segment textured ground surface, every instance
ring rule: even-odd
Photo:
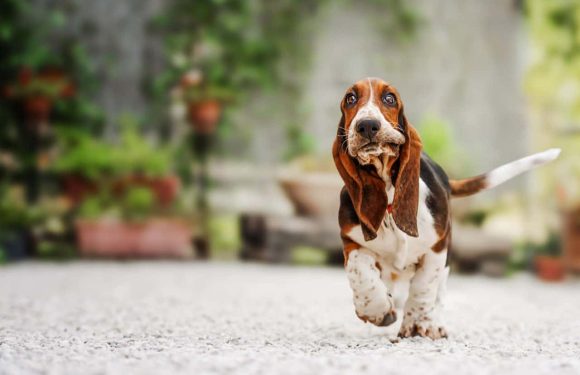
[[[549,285],[522,276],[506,280],[494,280],[481,277],[452,277],[448,286],[447,321],[451,339],[434,342],[417,338],[391,344],[383,330],[361,323],[355,317],[346,278],[341,269],[295,268],[232,264],[172,263],[116,263],[81,262],[66,264],[20,264],[0,268],[0,374],[40,373],[59,374],[124,373],[255,374],[340,373],[409,374],[494,374],[513,373],[580,374],[580,281]]]

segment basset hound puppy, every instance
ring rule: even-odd
[[[395,87],[378,78],[369,78],[357,82],[348,89],[341,103],[342,114],[333,148],[333,158],[344,183],[340,198],[339,222],[344,248],[345,267],[352,291],[356,314],[362,320],[378,326],[389,326],[402,316],[398,337],[420,336],[435,339],[448,337],[441,319],[441,305],[449,270],[446,263],[451,234],[450,198],[470,195],[494,187],[519,174],[557,158],[560,150],[552,149],[511,162],[482,175],[462,180],[450,180],[442,168],[423,152],[420,136],[405,116],[401,97]]]

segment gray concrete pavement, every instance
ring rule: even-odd
[[[416,338],[392,344],[384,330],[362,323],[355,317],[346,278],[342,269],[299,268],[245,264],[149,262],[123,263],[93,262],[59,263],[26,263],[0,267],[0,374],[124,374],[129,373],[144,374],[332,374],[336,373],[363,374],[501,374],[505,373],[536,374],[580,374],[580,281],[571,281],[561,284],[544,284],[528,276],[499,280],[476,277],[452,276],[448,288],[446,318],[450,339],[435,342]]]

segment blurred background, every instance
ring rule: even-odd
[[[524,0],[465,1],[441,0],[299,1],[285,0],[124,0],[3,0],[0,7],[0,263],[26,259],[71,260],[82,258],[134,259],[138,258],[221,259],[316,265],[342,264],[342,252],[336,219],[341,182],[333,166],[330,150],[340,115],[339,104],[345,89],[355,81],[368,76],[380,76],[400,89],[409,120],[419,129],[427,152],[455,179],[478,174],[504,163],[550,147],[561,147],[562,155],[556,162],[473,198],[454,201],[454,239],[451,254],[454,269],[500,276],[526,269],[549,281],[580,270],[580,2],[572,0]]]

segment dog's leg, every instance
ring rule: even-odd
[[[380,265],[370,251],[361,249],[351,251],[348,255],[348,259],[346,265],[347,274],[353,294],[356,314],[363,321],[372,323],[378,326],[388,326],[396,321],[396,315],[392,298],[388,292],[387,288],[381,279],[381,274]]]
[[[438,308],[441,303],[439,292],[444,287],[442,283],[448,272],[445,265],[447,250],[437,253],[431,251],[427,252],[417,266],[416,272],[411,281],[409,292],[409,296],[405,305],[403,322],[399,332],[399,337],[408,337],[417,335],[433,339],[437,339],[447,337],[447,334],[441,323]]]

